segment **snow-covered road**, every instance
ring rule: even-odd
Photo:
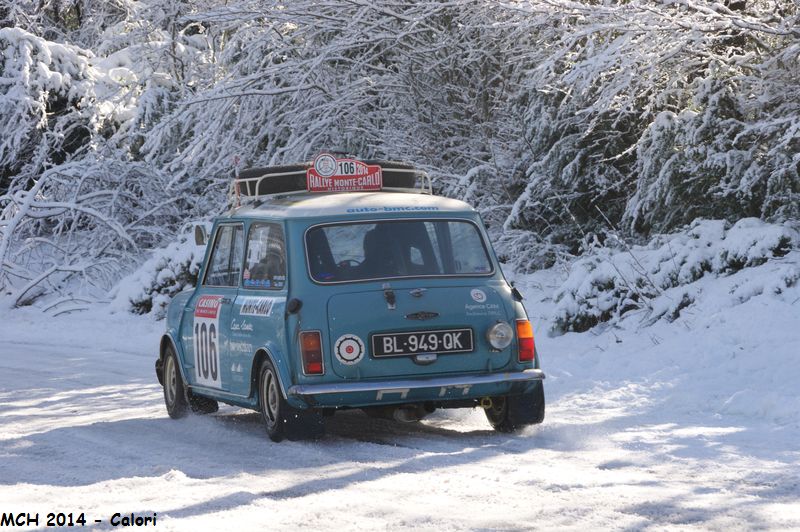
[[[592,528],[721,529],[800,529],[800,415],[798,411],[800,320],[800,294],[763,295],[731,308],[723,304],[731,283],[742,282],[734,276],[704,286],[707,306],[698,305],[689,318],[645,328],[537,338],[548,377],[546,423],[511,436],[494,433],[480,411],[438,412],[421,423],[407,425],[368,418],[359,412],[340,413],[328,421],[328,437],[321,442],[269,442],[257,414],[225,406],[214,416],[169,420],[152,367],[161,324],[147,318],[105,314],[103,307],[78,315],[49,317],[27,309],[4,314],[0,329],[0,512],[39,512],[42,526],[47,512],[85,513],[87,525],[108,529],[112,514],[157,515],[157,530],[236,529],[510,529]],[[542,316],[547,306],[547,275],[517,280],[529,296],[526,303],[532,316]]]

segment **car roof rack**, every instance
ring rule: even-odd
[[[231,183],[228,196],[228,201],[230,209],[274,198],[309,193],[307,178],[310,169],[314,167],[314,161],[287,165],[251,168],[240,171]],[[429,194],[433,194],[431,180],[427,173],[406,162],[385,160],[365,160],[359,162],[372,166],[380,166],[382,174],[382,185],[379,191]],[[324,192],[330,194],[336,194],[341,192]]]

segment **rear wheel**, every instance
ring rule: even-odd
[[[176,355],[171,347],[167,347],[164,356],[164,360],[163,389],[165,402],[168,414],[171,418],[176,419],[182,418],[186,415],[188,406],[185,387],[184,383],[181,376]]]
[[[494,429],[500,432],[510,433],[529,425],[538,424],[544,420],[545,410],[545,400],[542,382],[538,382],[533,391],[520,395],[492,397],[492,405],[485,409],[486,417]]]
[[[286,438],[292,440],[321,438],[324,434],[324,422],[322,414],[315,410],[302,410],[291,407],[283,397],[276,371],[271,361],[267,359],[261,366],[258,391],[260,409],[268,436],[272,441],[279,442]]]

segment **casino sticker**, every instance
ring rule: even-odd
[[[349,365],[353,365],[361,361],[365,352],[365,346],[363,342],[358,336],[351,334],[344,334],[335,343],[334,351],[337,358],[342,364]]]

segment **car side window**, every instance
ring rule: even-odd
[[[253,223],[250,228],[247,245],[246,266],[243,277],[244,288],[267,289],[281,289],[285,287],[286,281],[286,259],[284,235],[281,225],[274,223]]]
[[[448,222],[453,246],[453,258],[455,263],[456,271],[461,272],[487,273],[491,272],[492,266],[486,259],[486,254],[479,251],[483,246],[481,238],[475,226],[469,224]]]
[[[208,286],[228,286],[233,287],[237,286],[241,269],[243,254],[243,230],[241,225],[223,225],[218,227],[214,246],[203,285]]]

